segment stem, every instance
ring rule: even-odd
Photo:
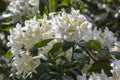
[[[55,0],[49,0],[49,12],[51,12],[55,11]]]
[[[91,54],[89,50],[84,47],[82,47],[84,50],[88,55],[94,62],[98,62],[97,61]]]
[[[74,45],[72,48],[72,55],[71,59],[73,62],[74,52]]]

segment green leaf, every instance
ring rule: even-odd
[[[54,39],[47,39],[45,40],[40,40],[39,42],[35,43],[34,47],[39,48],[40,48],[47,45],[47,44],[53,40]]]
[[[59,71],[59,66],[49,63],[45,65],[47,68],[48,73],[49,72],[53,71],[57,71],[55,72]]]
[[[52,75],[48,73],[42,73],[39,79],[37,80],[51,80]]]
[[[74,67],[75,62],[66,61],[63,66],[64,68],[68,69],[72,67],[73,65]]]
[[[75,80],[77,80],[77,73],[74,69],[70,68],[72,69],[67,69],[66,71],[66,75],[70,76]],[[73,68],[74,68],[74,67],[73,66]]]
[[[62,80],[75,80],[70,76],[62,76]]]
[[[100,42],[98,41],[100,40],[89,40],[87,43],[88,48],[93,49],[93,50],[101,52],[102,50],[102,46]]]
[[[42,18],[42,16],[40,15],[29,15],[25,17],[27,18],[25,19],[30,19],[36,17],[38,19]]]
[[[116,59],[120,59],[120,52],[118,52],[115,51],[110,53],[110,54],[114,55]]]
[[[42,15],[48,13],[48,11],[49,1],[47,0],[40,0],[39,2],[39,6],[40,14]]]
[[[12,57],[12,52],[9,50],[6,54],[6,58],[9,59]]]
[[[79,60],[84,61],[88,63],[90,60],[90,58],[86,55],[82,53],[75,53],[73,59],[75,60]]]
[[[14,27],[11,23],[3,23],[5,24],[1,23],[0,26],[0,31],[7,31],[8,32],[11,28],[15,28]]]
[[[61,0],[59,4],[56,5],[60,7],[68,6],[74,2],[74,0]]]
[[[0,22],[7,22],[11,21],[11,20],[10,16],[6,17],[0,16]]]
[[[104,70],[106,74],[110,76],[111,74],[110,69],[111,71],[110,61],[108,60],[100,60],[92,64],[92,66],[89,70],[89,72],[92,72],[90,73],[95,72],[100,73],[102,69]]]
[[[59,52],[55,58],[56,60],[66,55],[62,52],[60,54]]]
[[[99,60],[104,60],[104,59],[108,60],[112,58],[111,56],[111,52],[110,54],[109,49],[103,49],[100,53],[99,55],[98,52],[94,53],[91,53]]]
[[[53,53],[52,54],[58,51],[62,48],[62,43],[55,43],[52,48],[49,52],[49,53]]]
[[[64,41],[62,45],[62,49],[63,51],[67,51],[69,49],[74,46],[74,42],[68,42]]]

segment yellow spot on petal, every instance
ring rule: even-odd
[[[72,19],[70,19],[69,22],[72,26],[73,25],[75,24],[75,21]]]
[[[35,34],[39,35],[41,31],[38,29],[35,31]]]
[[[47,23],[45,19],[43,19],[42,22],[42,26],[45,26]]]
[[[28,63],[29,65],[33,65],[34,63],[33,59],[32,61],[31,59]]]
[[[48,31],[47,29],[45,33],[46,35],[50,33],[49,29]]]
[[[21,41],[23,39],[23,35],[21,34],[19,34]]]
[[[83,28],[85,24],[84,22],[80,24],[80,28]]]
[[[71,35],[75,32],[73,31],[75,30],[71,29],[67,31],[69,32],[68,33]]]
[[[32,40],[32,36],[27,36],[27,40],[31,41]]]

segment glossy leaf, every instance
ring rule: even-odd
[[[70,76],[62,76],[62,80],[75,80]]]
[[[6,58],[9,59],[12,57],[12,52],[9,50],[6,54]]]
[[[69,49],[73,46],[74,46],[74,42],[68,42],[64,41],[62,45],[62,49],[63,51],[67,51]]]
[[[62,46],[62,43],[55,43],[52,48],[49,52],[49,53],[53,53],[52,54],[60,50],[61,50]]]
[[[90,58],[86,55],[82,53],[75,53],[73,58],[75,59],[73,60],[81,60],[87,62],[91,61],[90,60]]]
[[[101,52],[102,51],[102,47],[101,43],[97,40],[89,40],[87,43],[88,48],[93,49],[93,50]]]
[[[54,39],[48,39],[44,40],[41,40],[34,45],[34,47],[39,48],[40,48],[47,45],[47,44],[53,40]]]
[[[105,74],[111,75],[110,70],[111,70],[110,61],[106,60],[100,60],[92,64],[92,66],[89,70],[89,72],[95,72],[100,73],[102,69],[107,73]]]

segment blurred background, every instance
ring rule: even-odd
[[[119,41],[120,39],[120,0],[40,0],[40,15],[47,14],[50,12],[60,11],[60,10],[64,8],[68,13],[72,7],[76,9],[79,9],[81,13],[82,14],[86,15],[86,16],[88,19],[93,25],[93,27],[98,27],[98,29],[100,28],[105,29],[103,28],[108,27],[111,31],[115,33],[115,36],[117,36]],[[17,76],[13,77],[9,77],[10,73],[11,66],[10,68],[9,64],[10,60],[8,60],[9,56],[8,54],[6,59],[6,54],[9,49],[6,45],[7,40],[7,36],[9,33],[9,29],[13,27],[15,24],[10,23],[11,19],[12,18],[6,17],[4,17],[3,14],[7,14],[8,12],[7,13],[6,9],[10,2],[10,0],[0,0],[0,80],[19,80]]]

